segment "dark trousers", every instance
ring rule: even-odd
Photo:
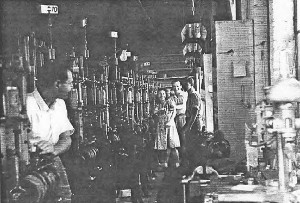
[[[67,175],[66,170],[62,163],[60,158],[58,156],[54,158],[54,161],[53,165],[56,170],[57,174],[59,177],[57,186],[54,190],[52,194],[47,198],[45,202],[48,203],[57,203],[55,202],[64,203],[71,203],[72,192],[71,191]]]
[[[186,133],[185,137],[186,141],[186,147],[185,158],[189,163],[189,167],[192,171],[196,166],[205,164],[207,158],[206,154],[207,152],[206,148],[202,145],[204,139],[202,135],[202,127],[200,118],[196,118],[192,127],[190,131]],[[190,118],[186,118],[187,122],[188,122]]]

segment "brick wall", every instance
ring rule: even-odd
[[[253,108],[247,106],[248,104],[255,107],[254,74],[253,39],[253,22],[251,21],[230,21],[216,22],[216,44],[217,66],[218,106],[218,119],[219,129],[224,132],[226,139],[230,142],[231,148],[231,157],[236,160],[239,160],[245,157],[244,134],[244,129],[245,123],[249,123],[253,122]],[[242,67],[246,68],[246,77],[233,77],[233,70],[237,67]],[[234,50],[234,54],[226,53],[230,50]]]
[[[251,0],[242,0],[241,5],[242,21],[236,21],[216,22],[216,50],[217,72],[218,124],[218,128],[224,132],[231,145],[231,157],[239,160],[245,158],[245,147],[244,143],[245,133],[245,122],[249,125],[255,122],[255,105],[264,98],[263,88],[268,85],[268,62],[268,46],[267,8],[267,1]],[[243,64],[246,60],[246,66],[247,76],[237,78],[233,77],[233,69],[235,65]],[[245,95],[244,100],[252,106],[247,108],[241,101],[243,97],[242,89],[244,89]],[[234,54],[219,54],[232,50],[234,50]]]

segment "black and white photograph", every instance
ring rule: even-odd
[[[0,8],[0,203],[300,203],[300,18],[300,1],[296,0],[1,0]]]

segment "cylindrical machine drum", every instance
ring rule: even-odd
[[[97,155],[99,151],[100,150],[96,147],[92,146],[93,147],[89,147],[83,150],[81,154],[81,158],[84,160],[87,160],[94,159]]]
[[[27,194],[22,198],[22,202],[31,203],[37,203],[41,202],[55,189],[57,185],[59,180],[58,175],[53,167],[50,168],[48,167],[45,168],[39,171],[33,171],[29,174],[25,176],[21,183],[24,188],[26,188]]]

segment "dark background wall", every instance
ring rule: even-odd
[[[130,49],[140,55],[178,53],[182,48],[181,44],[180,33],[185,23],[186,16],[191,14],[191,2],[178,0],[172,1],[140,1],[136,0],[118,1],[97,1],[14,1],[3,1],[3,14],[2,29],[5,52],[13,52],[16,47],[17,37],[18,33],[23,34],[34,31],[38,37],[48,41],[47,25],[49,16],[37,13],[39,4],[54,4],[59,6],[59,14],[53,17],[53,37],[58,56],[63,55],[71,50],[72,46],[75,46],[77,52],[81,53],[83,50],[84,34],[84,29],[80,27],[81,21],[84,17],[88,18],[87,36],[91,57],[95,58],[104,55],[113,53],[113,40],[108,37],[108,32],[114,30],[119,32],[118,47],[125,47],[127,43]]]
[[[39,14],[38,10],[39,4],[53,4],[59,6],[59,14],[53,16],[53,37],[54,45],[57,49],[57,56],[62,57],[74,46],[78,54],[82,54],[83,50],[84,34],[84,29],[80,26],[81,22],[84,17],[88,18],[87,35],[91,58],[96,59],[105,55],[112,55],[114,44],[112,39],[108,37],[108,32],[114,30],[119,32],[118,47],[123,48],[128,44],[130,50],[139,55],[157,55],[182,54],[182,47],[180,33],[190,15],[192,14],[192,0],[117,0],[90,0],[86,1],[80,0],[74,1],[64,0],[66,1],[58,0],[49,1],[35,0],[31,1],[19,0],[12,1],[4,0],[2,2],[3,11],[2,14],[3,19],[1,28],[3,36],[3,44],[5,53],[10,53],[16,51],[18,34],[25,34],[34,31],[38,37],[48,42],[48,15]],[[196,10],[195,18],[202,22],[207,28],[210,37],[212,14],[212,1],[217,5],[214,12],[217,16],[216,19],[220,20],[230,20],[228,9],[228,1],[199,0],[195,0]]]

